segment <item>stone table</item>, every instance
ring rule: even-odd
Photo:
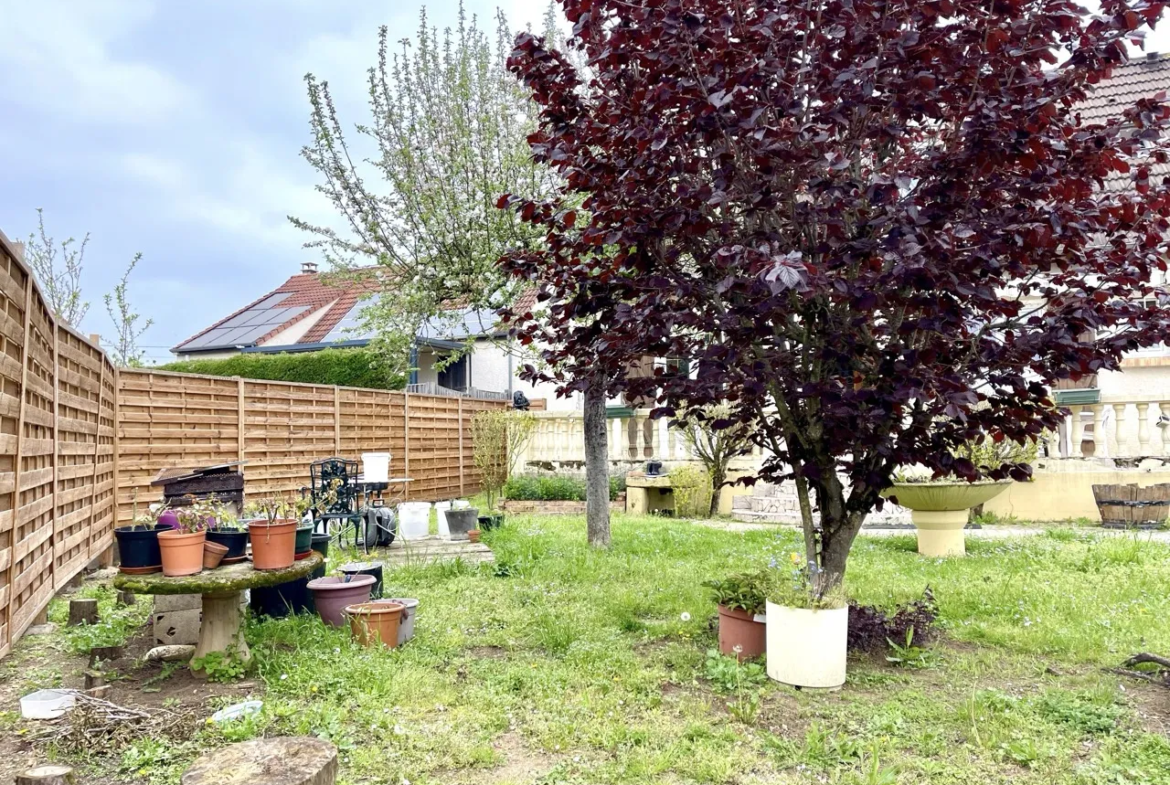
[[[324,563],[324,556],[313,551],[309,556],[284,569],[261,571],[255,570],[249,562],[228,565],[189,576],[169,577],[158,573],[146,575],[116,575],[113,582],[114,588],[139,594],[172,595],[185,594],[198,594],[202,596],[202,620],[199,639],[192,662],[192,670],[198,674],[196,663],[203,657],[212,652],[226,653],[231,647],[235,658],[245,663],[250,662],[251,656],[245,641],[242,622],[241,595],[244,590],[278,585],[307,576]]]

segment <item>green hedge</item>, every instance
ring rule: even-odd
[[[405,377],[401,375],[390,377],[376,367],[373,353],[363,349],[328,349],[311,352],[271,354],[240,354],[229,358],[179,361],[160,366],[158,370],[255,379],[398,390],[405,386]]]
[[[518,501],[585,501],[586,487],[584,478],[577,476],[555,475],[517,475],[510,478],[504,487],[504,495],[506,499]],[[619,494],[625,490],[625,476],[611,476],[609,480],[611,501],[616,500]]]

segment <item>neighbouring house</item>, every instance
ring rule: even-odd
[[[366,300],[381,288],[373,270],[370,276],[324,276],[313,262],[304,262],[298,275],[170,349],[179,360],[226,358],[241,353],[308,352],[331,348],[353,348],[366,346],[372,337],[362,329],[360,314]],[[522,390],[530,397],[544,397],[542,392],[516,380],[517,358],[493,313],[465,309],[456,318],[423,325],[414,342],[408,391],[439,393],[459,393],[481,397],[510,398],[515,390]],[[470,340],[471,350],[440,368],[436,367],[440,360],[464,349]]]

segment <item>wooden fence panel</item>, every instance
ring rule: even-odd
[[[0,656],[7,652],[19,633],[12,623],[12,599],[16,511],[16,484],[20,422],[23,394],[24,347],[26,342],[25,313],[31,290],[30,276],[6,245],[0,242]]]
[[[470,418],[475,411],[506,406],[506,402],[452,398],[376,390],[193,375],[137,369],[121,369],[117,378],[119,513],[122,524],[130,520],[135,502],[142,513],[149,504],[162,500],[161,490],[149,484],[161,468],[193,467],[244,459],[245,496],[294,495],[309,484],[309,463],[336,455],[358,461],[363,452],[390,451],[392,476],[413,478],[407,490],[409,500],[437,501],[476,493],[481,488],[471,455]],[[459,411],[463,411],[463,431],[460,435]],[[461,474],[460,449],[464,454]]]
[[[120,369],[118,374],[117,403],[117,463],[119,492],[118,525],[129,525],[135,508],[143,515],[149,503],[161,500],[161,491],[149,485],[162,468],[212,465],[238,460],[238,385],[234,379],[155,372],[137,369]]]
[[[336,391],[333,386],[295,384],[244,380],[244,427],[245,493],[265,495],[290,495],[309,484],[308,464],[315,460],[332,456],[338,452],[337,443]]]
[[[99,347],[56,319],[14,246],[0,232],[0,658],[60,588],[113,543],[113,530],[162,497],[150,483],[162,468],[202,466],[244,460],[245,494],[293,494],[309,483],[308,463],[334,455],[357,459],[366,451],[391,451],[391,475],[413,477],[408,498],[430,502],[478,492],[469,427],[475,410],[507,406],[506,402],[439,397],[383,391],[169,373],[140,369],[117,369]]]

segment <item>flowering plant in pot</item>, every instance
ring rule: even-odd
[[[163,574],[174,577],[196,574],[202,571],[204,546],[206,541],[207,518],[205,510],[195,507],[185,507],[175,511],[177,528],[160,531],[158,536]]]
[[[725,655],[735,654],[740,662],[764,655],[766,646],[766,591],[769,574],[762,572],[734,574],[719,580],[706,581],[703,586],[709,589],[718,606],[719,620],[719,649]]]
[[[840,578],[827,573],[813,561],[805,563],[802,554],[793,552],[780,559],[773,559],[766,584],[766,623],[767,675],[775,681],[802,688],[836,689],[844,684],[846,676],[848,619],[848,608]]]
[[[273,570],[282,569],[292,565],[295,559],[296,532],[298,521],[295,517],[295,509],[289,501],[276,497],[272,497],[259,502],[259,509],[263,512],[264,518],[248,522],[252,551],[253,567],[258,570]]]

